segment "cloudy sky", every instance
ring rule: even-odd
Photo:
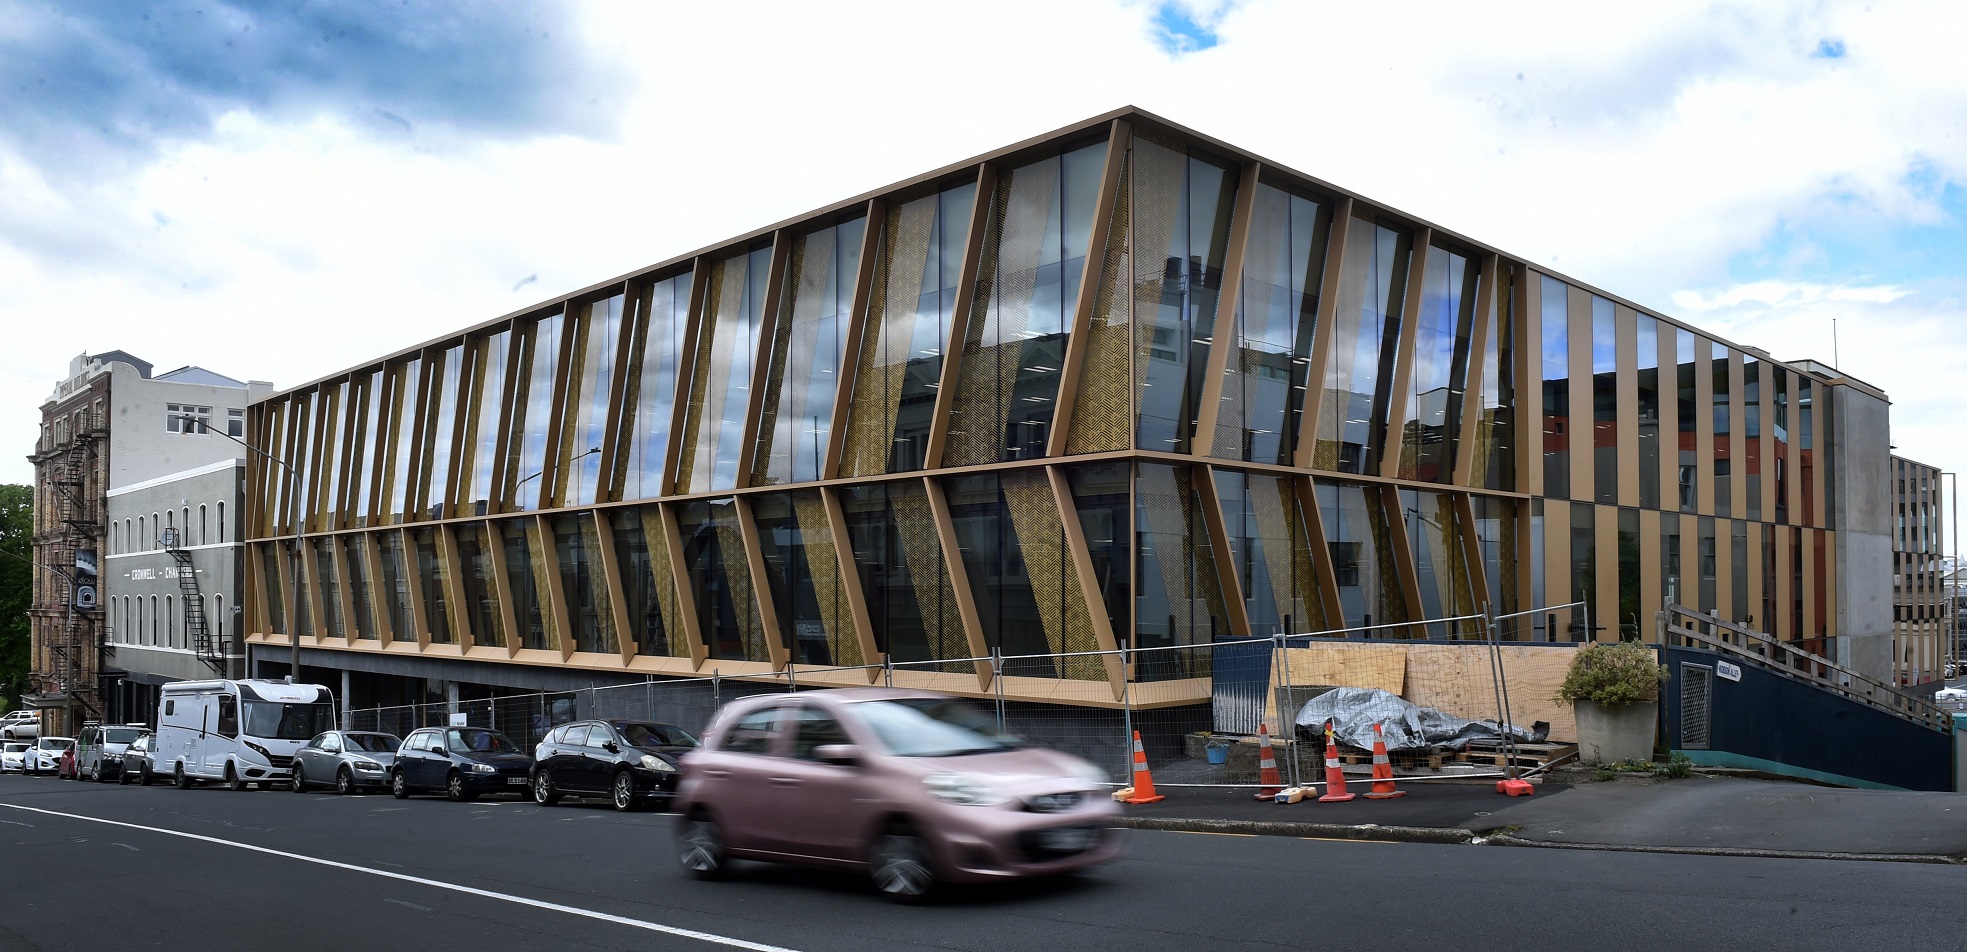
[[[0,363],[0,481],[28,481],[39,406],[76,353],[123,348],[166,369],[190,363],[284,387],[1129,102],[1780,358],[1831,361],[1890,392],[1898,452],[1959,472],[1967,461],[1967,71],[1957,66],[1967,7],[1957,2],[1433,5],[1131,0],[993,0],[989,4],[823,3],[251,3],[165,0],[129,5],[0,0],[0,309],[10,333]]]

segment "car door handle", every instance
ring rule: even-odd
[[[796,787],[802,782],[801,779],[793,777],[771,777],[770,782],[773,786],[780,787]]]

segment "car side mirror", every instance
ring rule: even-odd
[[[813,752],[815,759],[821,762],[839,766],[857,766],[862,758],[857,746],[850,744],[824,744],[815,748]]]
[[[611,741],[607,741],[602,745],[603,749],[611,753],[619,753],[621,749],[617,744]]]

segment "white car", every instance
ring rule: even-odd
[[[24,772],[25,753],[30,746],[25,742],[7,742],[0,749],[0,773],[11,772]]]
[[[1935,696],[1935,701],[1967,701],[1967,688],[1955,687],[1950,687],[1937,690]]]
[[[25,773],[32,775],[47,773],[57,773],[63,753],[75,745],[74,739],[63,737],[42,737],[37,739],[34,745],[25,751]]]
[[[7,740],[25,740],[37,738],[40,734],[41,718],[41,711],[29,709],[12,712],[0,718],[0,738]]]

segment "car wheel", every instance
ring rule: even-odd
[[[306,783],[303,770],[300,765],[296,762],[290,784],[290,789],[294,792],[299,793],[304,792]]]
[[[148,765],[141,766],[138,781],[139,785],[147,787],[152,784],[154,777]]]
[[[472,800],[475,795],[466,788],[462,774],[454,771],[447,779],[446,788],[446,798],[452,802],[466,802]]]
[[[409,795],[409,789],[402,772],[398,770],[392,772],[390,786],[392,795],[397,799],[407,799]]]
[[[107,783],[107,777],[103,767],[103,762],[98,759],[92,771],[92,781],[96,783]]]
[[[617,770],[611,785],[612,804],[615,810],[626,813],[635,807],[634,790],[634,777],[628,769]]]
[[[892,827],[877,838],[871,850],[870,870],[874,884],[884,897],[897,902],[917,902],[927,897],[935,885],[926,842],[906,826]]]
[[[532,783],[532,795],[535,803],[542,806],[552,806],[559,801],[561,794],[553,782],[549,770],[541,769],[535,772]]]
[[[355,792],[354,778],[350,769],[344,766],[339,769],[336,776],[335,788],[337,795],[348,795]]]
[[[683,820],[679,828],[677,839],[679,864],[687,874],[701,880],[715,880],[729,875],[731,862],[727,855],[724,837],[718,824],[706,814],[698,812]]]
[[[182,762],[175,764],[174,771],[174,783],[177,789],[182,790],[190,789],[191,783],[190,778],[186,775]]]
[[[127,770],[119,770],[117,778],[118,785],[127,785],[130,781],[130,776]]]
[[[239,776],[234,766],[228,762],[225,771],[225,782],[228,790],[236,792],[247,790],[247,784]]]

